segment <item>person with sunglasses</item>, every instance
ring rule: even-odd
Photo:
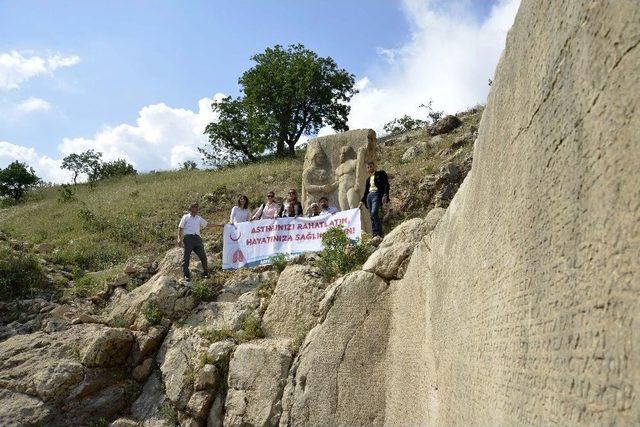
[[[275,198],[275,193],[271,190],[267,195],[266,202],[261,205],[251,218],[251,220],[267,219],[271,219],[279,217],[280,206],[276,203]]]
[[[295,188],[291,188],[288,193],[287,198],[280,210],[279,215],[281,217],[295,217],[303,215],[303,211],[302,204],[298,200],[297,196],[297,192]]]

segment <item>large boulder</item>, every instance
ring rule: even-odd
[[[131,327],[138,320],[142,321],[144,318],[144,309],[150,305],[157,309],[162,316],[169,317],[173,316],[176,301],[182,294],[184,290],[180,288],[176,281],[170,277],[159,273],[144,284],[125,294],[118,294],[121,296],[110,304],[112,308],[106,319],[112,324],[120,324],[126,327]]]
[[[85,366],[96,367],[111,367],[125,364],[127,360],[134,341],[134,337],[130,330],[119,328],[105,328],[92,338],[81,351],[81,358],[82,362]]]
[[[639,351],[640,284],[640,101],[640,3],[636,1],[555,1],[523,0],[495,75],[474,148],[473,167],[432,234],[416,248],[403,279],[397,284],[393,299],[386,377],[385,424],[394,425],[637,425],[640,418],[640,355]]]
[[[447,115],[439,120],[432,126],[430,128],[429,133],[432,135],[437,135],[449,133],[458,127],[462,125],[462,121],[458,117],[451,115]]]
[[[126,390],[130,388],[127,378],[129,370],[127,361],[133,340],[132,334],[128,331],[95,324],[72,325],[65,331],[46,333],[40,332],[12,337],[0,343],[0,387],[3,391],[0,395],[0,420],[12,417],[10,422],[19,425],[42,424],[60,425],[67,424],[73,420],[81,423],[94,417],[107,417],[121,410],[127,405]]]
[[[387,308],[391,291],[385,281],[371,273],[360,271],[346,276],[336,288],[331,287],[331,296],[327,299],[328,308],[323,322],[309,332],[290,371],[283,397],[283,413],[279,425],[370,425],[380,424],[384,421],[385,391],[383,386],[386,367],[386,345],[389,332],[390,313]]]
[[[267,337],[290,338],[300,342],[311,328],[317,324],[317,307],[324,294],[327,283],[318,268],[304,265],[293,265],[287,267],[280,275],[276,287],[262,321],[262,328]]]
[[[265,339],[245,343],[238,346],[231,359],[229,365],[228,389],[225,406],[224,425],[248,425],[271,426],[278,425],[281,413],[281,397],[293,355],[291,340]]]

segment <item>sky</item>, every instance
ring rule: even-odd
[[[301,43],[323,56],[332,56],[339,66],[354,74],[359,92],[352,100],[349,127],[382,129],[383,124],[406,113],[424,119],[425,111],[418,106],[431,100],[436,109],[452,113],[485,102],[493,74],[520,0],[324,0],[320,1],[274,0],[198,1],[154,0],[70,1],[0,0],[0,168],[17,159],[31,165],[44,180],[57,183],[70,181],[70,173],[59,168],[63,156],[91,148],[103,153],[105,161],[124,157],[140,171],[175,169],[186,160],[201,160],[197,148],[206,146],[205,125],[217,119],[211,109],[211,100],[227,95],[239,95],[238,77],[252,65],[250,57],[270,46]],[[320,134],[332,133],[327,127]]]

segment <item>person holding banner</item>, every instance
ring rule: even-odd
[[[230,215],[229,223],[232,224],[249,221],[250,217],[249,203],[248,199],[246,195],[240,195],[237,200],[237,204],[232,209]]]
[[[312,203],[309,208],[307,215],[307,216],[311,218],[312,217],[319,216],[321,213],[320,206],[316,203]]]
[[[251,220],[267,219],[271,219],[279,217],[279,205],[275,201],[275,193],[271,190],[267,195],[267,199],[265,203],[263,203],[251,218]]]
[[[297,196],[297,192],[295,188],[291,188],[288,193],[287,199],[281,208],[278,217],[297,217],[303,215],[303,211],[302,204],[298,201]]]
[[[190,256],[192,251],[196,253],[201,262],[203,270],[203,277],[209,277],[208,271],[207,258],[202,239],[200,235],[200,230],[209,226],[216,226],[213,224],[208,224],[207,221],[198,214],[199,207],[197,203],[191,203],[188,208],[189,212],[182,217],[179,223],[178,232],[178,245],[183,245],[184,250],[183,255],[182,266],[184,278],[186,282],[190,281],[191,276],[189,268]]]
[[[377,171],[374,162],[371,161],[367,163],[367,171],[370,175],[365,184],[365,189],[364,194],[359,204],[359,208],[365,207],[369,210],[371,218],[373,237],[378,236],[382,237],[382,226],[380,216],[381,207],[389,201],[389,195],[390,187],[387,174],[384,170]]]
[[[340,211],[339,210],[339,209],[334,206],[330,206],[328,198],[326,196],[322,196],[319,200],[320,210],[320,214],[330,214],[332,215]]]

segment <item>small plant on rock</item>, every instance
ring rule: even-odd
[[[152,325],[159,325],[162,320],[162,314],[155,301],[149,301],[145,306],[143,310],[143,314],[148,322]]]
[[[371,253],[371,249],[364,238],[360,242],[350,239],[341,227],[332,227],[324,233],[322,237],[323,249],[318,258],[316,264],[326,278],[331,279],[337,276],[354,270],[362,266]]]
[[[270,258],[270,262],[271,264],[278,273],[281,273],[286,267],[288,263],[288,261],[285,255],[280,253],[275,255]]]
[[[191,285],[192,295],[199,301],[212,301],[216,298],[217,294],[217,287],[206,281],[202,280],[194,280]]]

